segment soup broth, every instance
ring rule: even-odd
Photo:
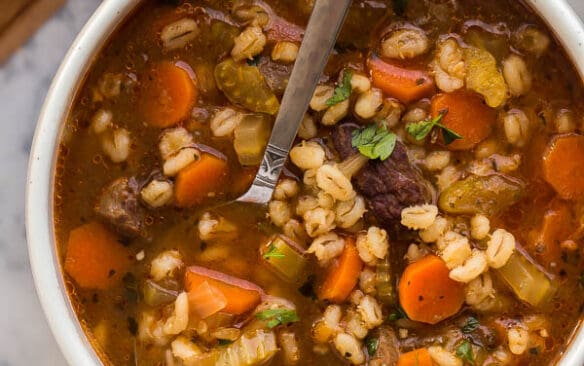
[[[354,1],[340,36],[305,117],[285,171],[268,207],[223,209],[219,204],[243,195],[256,173],[314,1],[267,0],[263,1],[145,0],[116,32],[96,58],[72,106],[59,147],[54,203],[56,239],[71,300],[86,333],[105,364],[118,365],[441,365],[552,365],[561,357],[579,324],[584,303],[583,260],[584,139],[581,79],[545,25],[522,2],[509,0],[466,0]]]

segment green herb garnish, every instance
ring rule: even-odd
[[[218,344],[222,346],[231,344],[232,342],[233,344],[233,341],[226,339],[218,339]]]
[[[454,141],[463,137],[456,132],[450,129],[441,123],[442,119],[446,115],[447,111],[441,111],[439,115],[433,118],[429,118],[425,120],[419,122],[411,123],[406,126],[406,130],[415,140],[419,141],[423,139],[431,132],[434,127],[437,127],[441,129],[443,138],[446,145],[448,145]]]
[[[248,59],[247,62],[248,66],[258,66],[259,61],[261,56],[259,55],[258,55],[251,59]]]
[[[367,338],[365,342],[369,356],[374,356],[378,348],[379,340],[376,338]]]
[[[268,248],[268,251],[262,255],[264,259],[275,258],[284,258],[285,256],[283,253],[279,252],[277,247],[272,243]]]
[[[389,321],[394,322],[400,319],[408,319],[408,317],[404,310],[398,305],[395,309],[395,311],[390,314],[387,319]]]
[[[296,312],[294,310],[284,309],[269,309],[257,313],[255,316],[256,318],[261,320],[268,321],[267,325],[269,328],[273,328],[279,325],[283,325],[299,321],[300,319]]]
[[[470,342],[466,340],[465,340],[457,347],[456,352],[456,356],[472,365],[474,365],[474,359],[473,355],[472,346]]]
[[[349,69],[345,69],[343,77],[341,84],[337,86],[334,90],[334,95],[325,101],[325,105],[332,106],[337,104],[349,98],[351,94],[352,89],[351,84],[352,71]]]
[[[480,325],[479,321],[475,318],[473,317],[469,317],[466,323],[461,329],[463,333],[470,333],[477,329]]]
[[[375,124],[373,124],[361,129],[357,129],[352,132],[352,147],[357,148],[362,155],[371,159],[378,159],[385,160],[390,156],[394,149],[398,137],[393,133],[389,131],[384,127],[379,127]]]

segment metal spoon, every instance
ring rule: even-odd
[[[275,123],[259,169],[251,186],[247,192],[234,201],[239,202],[266,204],[270,201],[275,187],[297,133],[298,129],[310,102],[319,79],[324,69],[348,10],[351,0],[316,0],[292,73],[285,91]]]

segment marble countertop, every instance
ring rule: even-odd
[[[30,41],[5,64],[0,67],[0,163],[5,173],[0,176],[0,291],[0,366],[43,365],[52,366],[67,365],[48,327],[35,292],[27,254],[24,223],[24,194],[28,155],[39,111],[52,78],[69,46],[87,19],[99,4],[101,0],[68,0],[67,5],[48,21]]]
[[[49,330],[35,293],[28,262],[24,224],[24,197],[26,170],[29,150],[39,110],[52,78],[61,60],[76,34],[93,11],[99,4],[101,0],[68,0],[67,5],[45,24],[35,36],[0,69],[0,163],[5,173],[0,176],[0,284],[1,297],[0,306],[0,366],[41,365],[66,365],[64,360]],[[584,16],[584,0],[569,0],[578,13]]]

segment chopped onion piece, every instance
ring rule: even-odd
[[[227,304],[227,299],[223,293],[205,281],[188,293],[191,312],[202,319],[206,318],[221,311]]]
[[[262,364],[268,361],[278,350],[274,332],[259,329],[255,331],[247,333],[242,336],[236,341],[221,351],[218,359],[215,365],[246,366],[250,366]]]
[[[271,131],[271,118],[263,114],[246,115],[235,129],[234,133],[235,137],[234,142],[234,148],[237,154],[239,162],[243,165],[247,166],[254,165],[259,165],[262,159]]]
[[[156,307],[170,303],[174,301],[178,295],[177,291],[170,290],[165,288],[150,280],[146,280],[143,290],[144,301],[148,306]]]

